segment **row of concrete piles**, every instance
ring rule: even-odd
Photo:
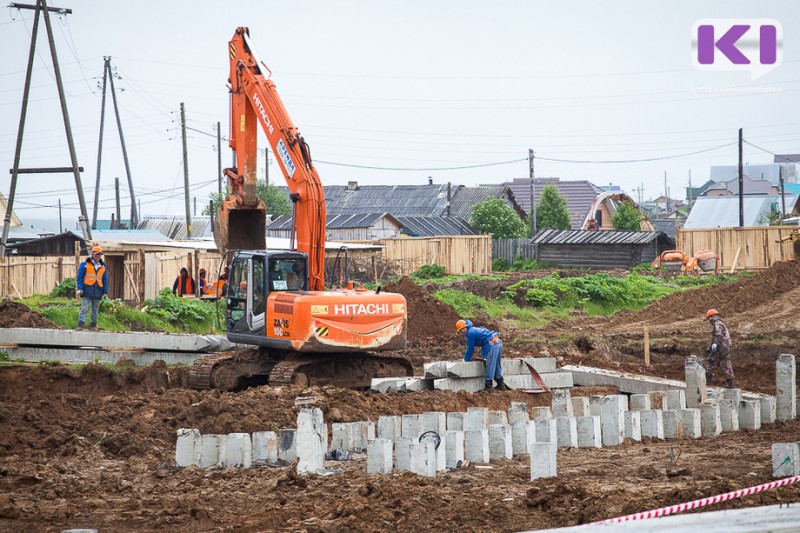
[[[512,402],[508,411],[493,411],[480,407],[469,408],[466,412],[433,412],[379,417],[377,426],[372,422],[333,423],[330,449],[367,453],[367,474],[387,474],[395,469],[432,477],[438,473],[457,468],[467,461],[480,464],[526,454],[531,458],[531,479],[556,476],[557,449],[568,447],[602,447],[622,444],[624,440],[697,438],[742,429],[758,430],[762,423],[793,419],[797,414],[794,355],[780,355],[777,364],[777,397],[763,396],[756,400],[742,400],[740,389],[726,389],[719,393],[708,389],[705,382],[705,371],[696,356],[686,360],[686,390],[654,391],[644,394],[571,397],[569,389],[554,390],[551,407],[534,407],[530,411],[526,402]],[[316,472],[321,469],[328,446],[328,431],[319,408],[305,408],[298,414],[298,428],[252,434],[202,435],[196,430],[179,430],[176,460],[179,466],[197,465],[204,468],[289,463],[297,459],[299,472]],[[773,446],[773,456],[782,462],[776,475],[796,471],[800,464],[797,442]]]

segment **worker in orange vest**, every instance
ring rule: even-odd
[[[85,328],[86,316],[91,305],[91,319],[90,328],[96,331],[100,303],[104,295],[108,294],[108,274],[105,264],[102,259],[102,249],[98,246],[94,246],[89,257],[80,264],[76,278],[77,292],[81,300],[77,329],[81,330]]]
[[[173,285],[172,293],[181,296],[188,294],[194,294],[195,290],[195,283],[192,277],[190,276],[187,268],[181,267],[180,274],[176,279]]]

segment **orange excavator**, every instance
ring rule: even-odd
[[[325,291],[324,271],[326,216],[324,191],[308,146],[287,113],[265,64],[258,60],[246,27],[239,27],[229,43],[231,132],[229,143],[235,154],[235,168],[225,169],[229,193],[221,205],[216,218],[214,235],[219,251],[229,262],[225,317],[228,340],[256,347],[197,358],[190,370],[189,383],[191,387],[235,390],[254,384],[329,384],[354,388],[369,387],[372,377],[412,375],[412,365],[403,357],[372,352],[405,349],[407,331],[407,306],[403,295],[352,287]],[[265,232],[266,208],[256,195],[257,129],[264,131],[291,193],[293,230],[288,251],[267,250]]]
[[[661,253],[653,262],[651,266],[659,270],[664,270],[668,273],[675,275],[679,273],[688,274],[699,274],[712,271],[719,274],[720,268],[719,258],[712,250],[706,250],[698,251],[691,257],[681,250],[668,250]]]

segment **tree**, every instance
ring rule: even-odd
[[[640,231],[641,227],[642,213],[630,202],[623,202],[617,209],[617,211],[611,216],[611,220],[614,230],[619,231]]]
[[[490,198],[474,206],[469,219],[470,224],[478,233],[485,234],[491,233],[494,239],[507,238],[521,238],[527,236],[528,232],[526,223],[517,215],[515,211],[499,198]]]
[[[559,192],[556,186],[552,185],[545,185],[541,192],[540,199],[536,207],[536,220],[537,230],[552,229],[571,229],[571,218],[566,205],[566,199]]]
[[[266,181],[257,180],[257,195],[265,204],[267,214],[278,215],[284,215],[291,214],[291,205],[287,196],[282,193],[278,187],[267,183]],[[215,214],[225,196],[220,193],[212,193],[208,196],[213,202],[213,206]],[[209,215],[209,205],[203,209],[203,215]]]

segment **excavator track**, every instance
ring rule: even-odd
[[[208,355],[196,359],[189,372],[188,384],[190,388],[202,390],[215,389],[225,392],[241,390],[251,386],[268,384],[273,386],[290,385],[308,386],[317,385],[331,385],[345,388],[369,389],[373,377],[394,377],[409,376],[413,374],[413,368],[410,362],[401,356],[365,353],[310,354],[290,353],[254,348]]]

